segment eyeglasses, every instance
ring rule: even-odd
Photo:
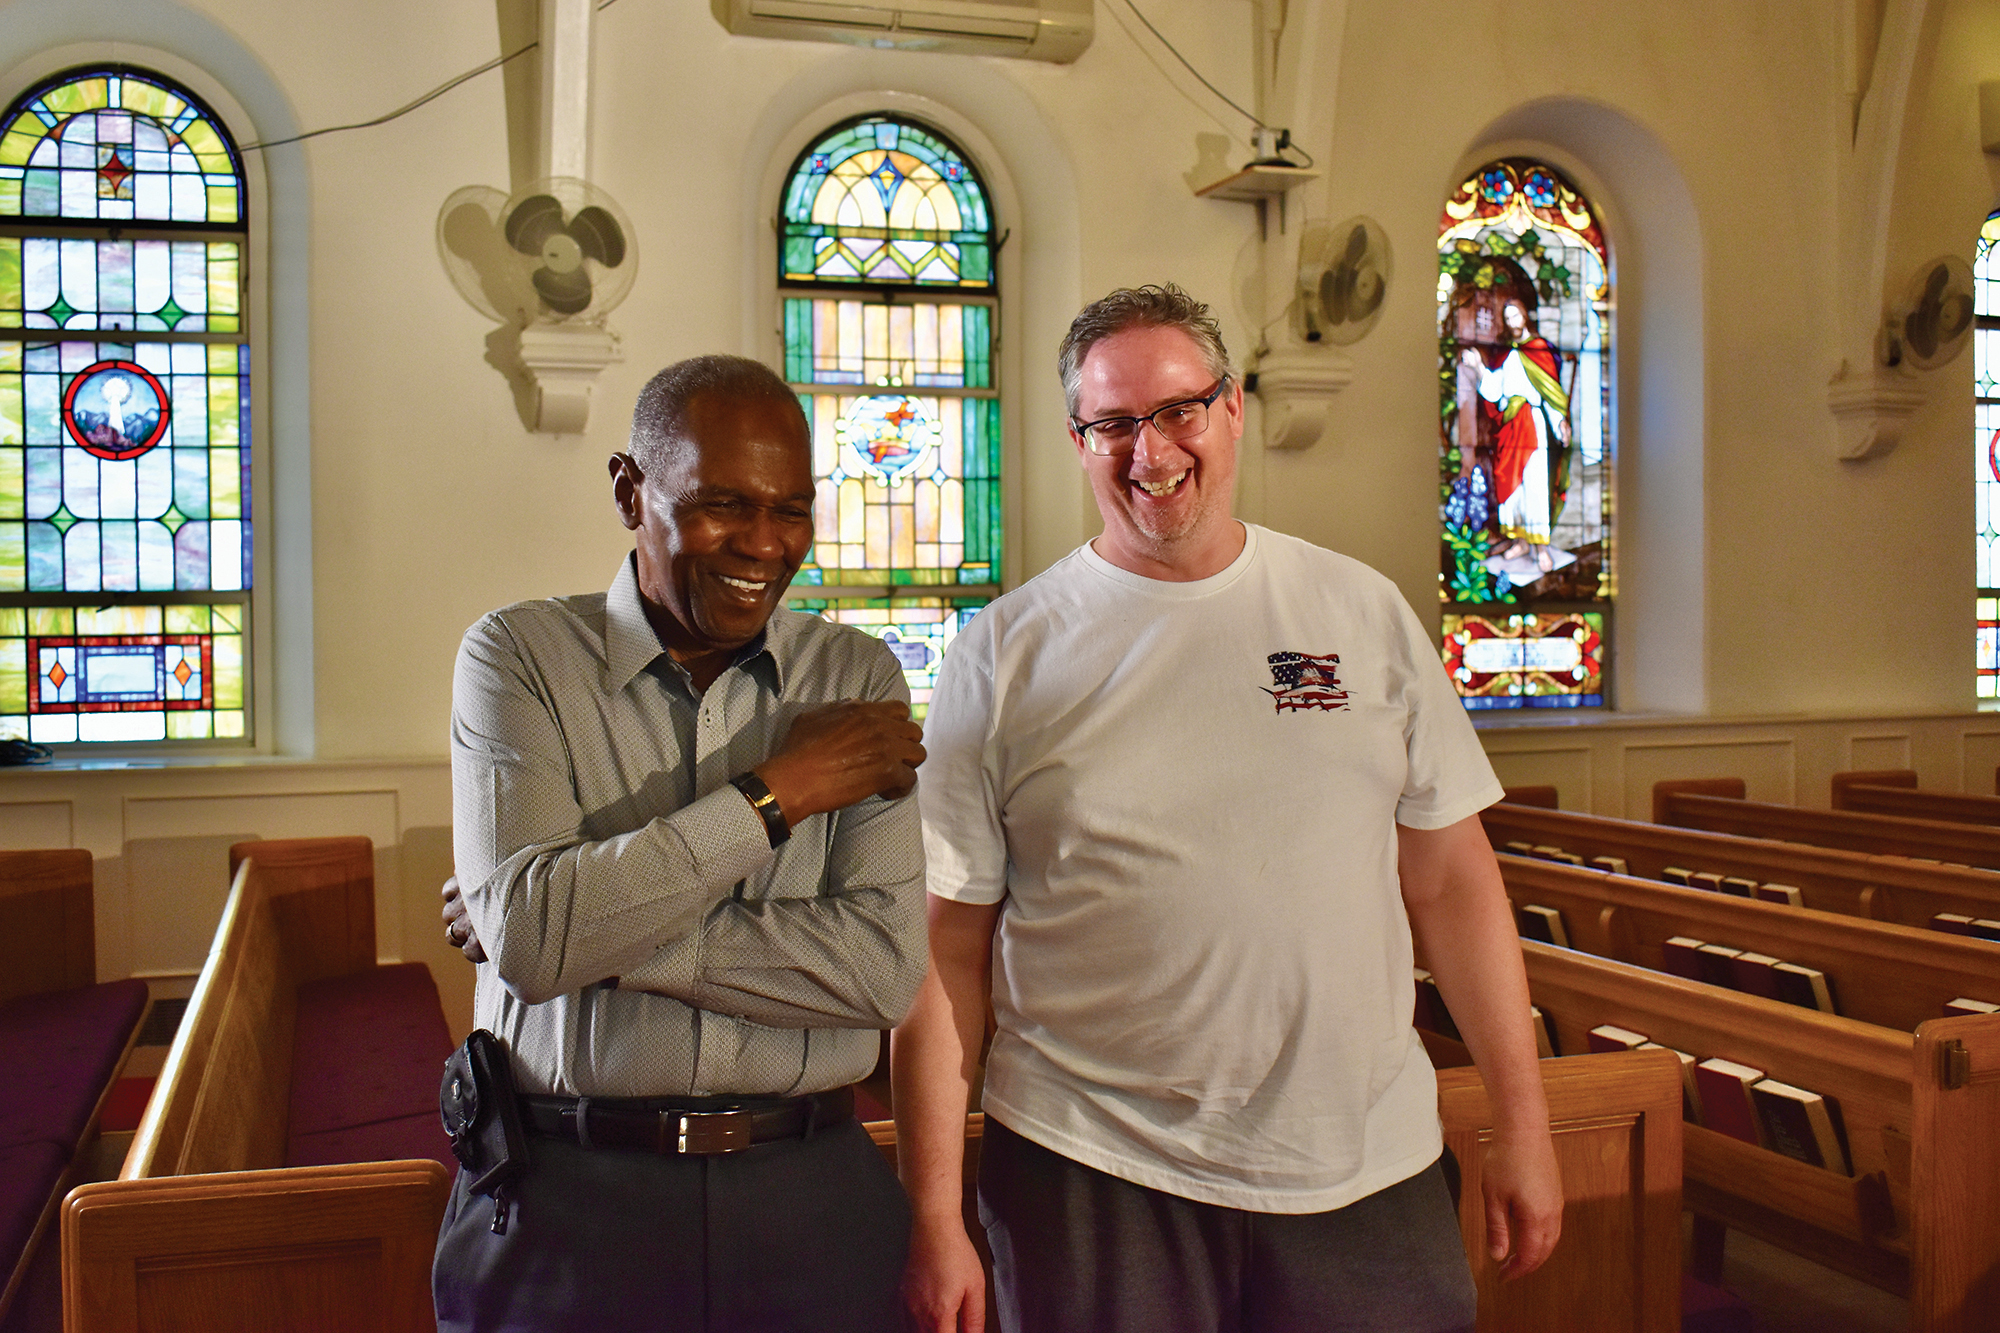
[[[1206,430],[1210,407],[1228,385],[1229,377],[1224,375],[1206,395],[1165,404],[1144,416],[1110,416],[1086,423],[1071,417],[1071,425],[1092,453],[1101,456],[1122,456],[1134,450],[1142,427],[1149,424],[1163,440],[1178,442],[1194,438]]]

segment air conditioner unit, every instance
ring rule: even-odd
[[[1063,63],[1075,60],[1089,45],[1094,33],[1092,0],[874,0],[710,0],[714,16],[729,32],[751,36],[839,42],[870,47],[1021,57]]]

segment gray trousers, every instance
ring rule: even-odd
[[[1256,1213],[1201,1203],[1127,1182],[1071,1160],[1012,1132],[988,1116],[979,1169],[979,1209],[993,1251],[999,1325],[1005,1333],[1471,1333],[1476,1315],[1475,1290],[1443,1172],[1438,1164],[1341,1209],[1313,1214]]]
[[[685,1157],[581,1147],[550,1138],[530,1136],[531,1169],[519,1184],[506,1235],[492,1234],[493,1202],[468,1192],[463,1172],[454,1185],[439,1238],[432,1278],[440,1333],[563,1333],[893,1333],[901,1327],[898,1288],[907,1252],[910,1210],[899,1183],[858,1122],[822,1129],[809,1140],[765,1143],[740,1153]]]

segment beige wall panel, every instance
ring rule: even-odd
[[[403,941],[399,867],[397,797],[393,790],[207,797],[130,799],[125,802],[126,866],[131,922],[130,967],[133,973],[197,971],[205,957],[228,892],[228,846],[245,839],[365,835],[376,843],[377,949],[386,957],[399,957]]]
[[[1624,818],[1650,819],[1652,788],[1657,781],[1685,778],[1743,777],[1749,799],[1787,804],[1797,803],[1794,743],[1789,739],[1756,739],[1739,741],[1717,740],[1692,740],[1628,745],[1624,757]]]
[[[401,879],[403,890],[400,909],[404,933],[403,960],[424,962],[429,968],[438,987],[443,1008],[455,1040],[462,1039],[472,1028],[475,969],[457,949],[445,943],[441,921],[441,885],[453,873],[451,829],[446,825],[406,828],[401,843]]]
[[[1571,748],[1491,752],[1488,756],[1501,783],[1506,787],[1549,785],[1557,787],[1559,803],[1563,809],[1582,811],[1590,809],[1592,786],[1592,757],[1589,748]]]
[[[0,803],[0,850],[27,850],[65,848],[73,845],[73,810],[69,801]]]
[[[1850,768],[1854,770],[1906,769],[1911,767],[1911,743],[1909,734],[1891,734],[1856,735],[1850,738],[1849,749]]]
[[[1961,739],[1963,760],[1962,765],[1962,790],[1969,793],[1983,794],[1996,793],[1996,769],[2000,769],[2000,732],[1966,732]]]

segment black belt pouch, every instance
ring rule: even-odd
[[[496,1204],[494,1231],[504,1233],[509,1188],[529,1168],[528,1153],[507,1050],[491,1032],[479,1028],[446,1060],[440,1091],[440,1114],[454,1154],[469,1175],[471,1192],[493,1197]]]

